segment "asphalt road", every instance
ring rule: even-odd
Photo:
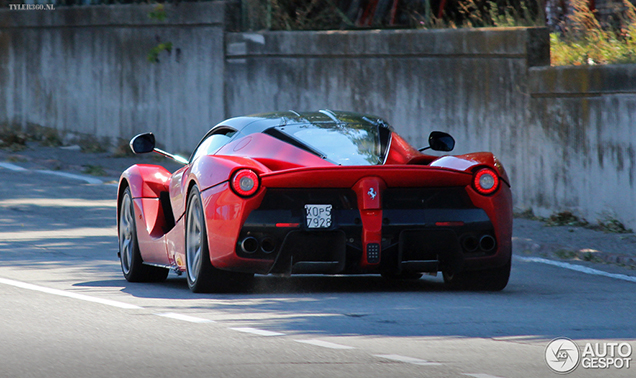
[[[0,166],[0,377],[443,377],[557,377],[547,366],[544,355],[549,341],[560,336],[573,339],[582,350],[586,343],[625,342],[636,350],[636,284],[619,276],[603,277],[515,257],[510,285],[500,293],[451,291],[445,288],[440,277],[427,277],[415,282],[388,282],[378,277],[258,277],[254,291],[227,294],[199,295],[190,293],[184,278],[171,273],[165,284],[130,284],[123,279],[116,255],[115,186],[98,184],[32,171],[14,171]],[[580,365],[570,377],[634,377],[636,368],[587,369]]]

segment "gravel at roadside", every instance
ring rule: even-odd
[[[542,221],[515,217],[513,229],[513,253],[519,256],[534,256],[586,265],[607,270],[612,270],[631,275],[636,275],[636,235],[632,233],[610,233],[577,226],[549,226]],[[105,183],[115,183],[121,173],[130,166],[137,163],[162,165],[170,171],[174,171],[179,168],[179,164],[155,154],[119,157],[114,157],[111,152],[93,153],[83,153],[79,146],[57,147],[44,147],[35,142],[29,142],[23,151],[12,151],[0,149],[0,162],[10,163],[31,170],[42,170],[59,171],[96,177]]]
[[[536,256],[557,260],[573,262],[591,266],[596,265],[605,265],[609,267],[626,268],[632,271],[636,276],[636,235],[632,233],[615,233],[599,231],[578,226],[548,226],[542,221],[519,218],[515,218],[513,236],[513,251],[520,256]]]
[[[157,154],[137,155],[128,155],[121,157],[114,157],[112,152],[88,153],[81,152],[81,146],[45,147],[36,142],[28,142],[25,149],[18,151],[13,151],[5,149],[0,149],[0,162],[6,162],[20,166],[27,169],[38,170],[63,171],[75,174],[83,174],[98,178],[105,182],[117,180],[122,172],[133,164],[149,164],[162,165],[172,172],[182,166]]]

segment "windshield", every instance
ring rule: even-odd
[[[312,124],[295,124],[277,127],[277,130],[297,140],[328,160],[340,165],[350,166],[355,165],[376,165],[383,164],[385,147],[389,140],[382,141],[381,134],[378,126],[369,124],[347,124],[325,123],[314,123]],[[384,139],[388,139],[388,131],[386,135]]]

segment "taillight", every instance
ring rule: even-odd
[[[473,186],[480,194],[487,195],[494,193],[498,189],[499,183],[499,178],[495,171],[489,168],[482,168],[476,172],[473,181]]]
[[[249,169],[241,169],[235,173],[231,181],[231,186],[234,191],[239,195],[244,197],[248,197],[252,195],[258,191],[259,187],[259,180],[257,174],[253,170]]]

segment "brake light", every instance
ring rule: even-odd
[[[499,184],[499,178],[495,171],[489,168],[483,168],[476,172],[473,181],[473,186],[480,194],[487,195],[493,194],[498,188]]]
[[[231,181],[231,186],[234,191],[239,195],[244,197],[248,197],[252,195],[258,191],[259,187],[259,182],[258,175],[253,170],[249,169],[241,169],[235,173]]]

